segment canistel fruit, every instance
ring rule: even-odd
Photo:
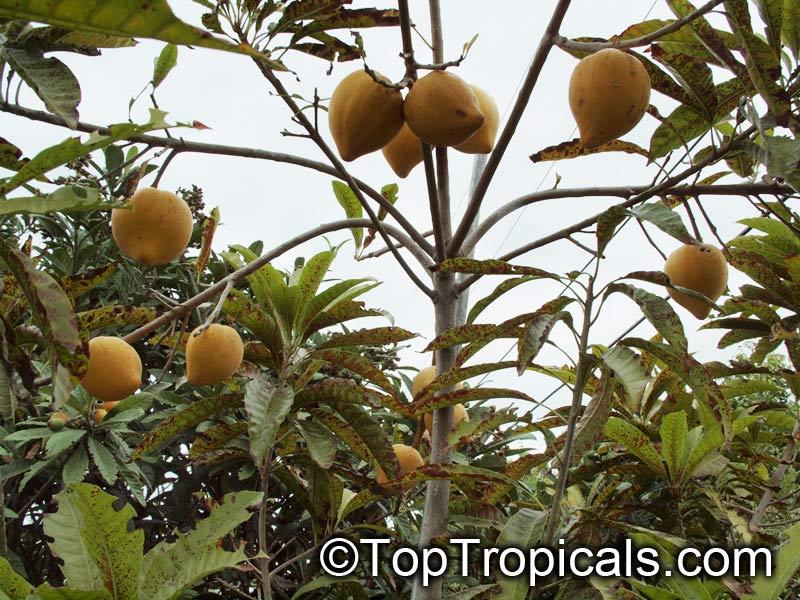
[[[237,331],[230,326],[214,323],[207,327],[201,326],[194,330],[189,336],[186,347],[186,375],[189,383],[196,386],[213,385],[221,383],[233,376],[241,365],[244,353],[243,343]]]
[[[111,402],[121,400],[131,395],[140,387],[142,378],[142,365],[140,357],[132,346],[120,338],[109,336],[99,336],[89,340],[89,365],[81,383],[88,393],[103,402]]]
[[[423,141],[434,146],[456,146],[465,142],[478,131],[485,121],[474,92],[466,82],[456,75],[447,71],[432,71],[414,83],[405,101],[404,112],[406,122],[412,131]]]
[[[603,49],[582,59],[574,69],[569,84],[569,105],[579,128],[581,142],[586,149],[592,149],[617,139],[633,129],[644,115],[648,107],[651,87],[649,76],[643,65],[636,57],[617,49]]]
[[[329,102],[328,113],[330,131],[342,159],[347,162],[380,149],[390,142],[400,130],[403,124],[403,99],[399,90],[382,85],[363,69],[346,76],[335,89]],[[382,76],[376,73],[376,77],[385,80]]]
[[[123,255],[141,263],[149,265],[160,265],[168,263],[182,255],[189,243],[193,228],[193,220],[191,212],[186,202],[171,192],[152,188],[142,188],[137,191],[126,204],[125,208],[113,209],[111,219],[113,237]]]
[[[406,178],[414,167],[423,161],[423,155],[422,142],[410,129],[407,124],[404,124],[400,131],[387,145],[382,148],[382,152],[389,165],[398,177],[402,178]]]
[[[484,117],[484,122],[480,129],[465,142],[456,146],[455,149],[461,152],[471,154],[487,154],[492,151],[499,126],[500,114],[496,103],[492,97],[486,92],[480,88],[474,85],[470,86],[478,101],[479,108]]]
[[[669,278],[672,284],[690,289],[700,293],[715,302],[723,293],[727,287],[728,273],[727,263],[724,254],[716,247],[706,244],[696,245],[686,244],[673,251],[669,256],[664,267],[664,272]],[[699,319],[704,319],[709,315],[711,307],[701,301],[676,290],[668,289],[669,296]]]
[[[394,444],[393,448],[403,475],[406,475],[416,470],[424,464],[424,460],[415,448],[402,444]],[[377,483],[383,487],[387,487],[389,481],[383,469],[378,464],[377,469]],[[414,483],[407,483],[402,486],[404,490],[410,489]]]

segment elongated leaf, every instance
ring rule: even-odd
[[[547,513],[543,511],[537,511],[527,508],[523,508],[513,515],[508,521],[500,533],[497,543],[498,545],[519,548],[531,548],[537,545],[542,539],[547,519]],[[531,583],[527,577],[511,577],[500,576],[499,581],[501,592],[495,597],[499,600],[524,600],[528,595]]]
[[[613,394],[613,387],[607,372],[604,372],[595,394],[587,406],[576,428],[574,436],[570,464],[576,464],[585,453],[594,448],[598,441],[602,439],[605,425],[612,411],[614,399]]]
[[[680,319],[665,299],[644,290],[625,284],[615,283],[608,286],[607,294],[618,292],[625,294],[637,303],[648,320],[665,339],[678,350],[685,351],[689,348]]]
[[[571,314],[565,311],[552,314],[543,314],[536,317],[527,324],[524,335],[520,339],[518,346],[518,352],[517,371],[518,375],[522,375],[530,364],[536,357],[544,346],[548,339],[553,328],[559,321],[563,321],[572,329],[572,318]]]
[[[118,512],[112,506],[118,499],[89,484],[80,483],[70,485],[55,496],[59,506],[58,511],[46,517],[44,524],[45,533],[55,540],[50,545],[53,552],[64,561],[63,571],[72,585],[79,588],[93,589],[106,588],[116,600],[138,600],[138,575],[141,569],[144,538],[142,530],[128,532],[128,523],[136,514],[130,505],[126,505]]]
[[[389,480],[394,479],[402,474],[391,443],[377,421],[371,417],[369,413],[359,406],[345,403],[335,403],[334,407],[344,419],[360,437],[364,444],[369,450],[373,458],[383,470]]]
[[[413,406],[417,414],[430,412],[436,409],[454,405],[474,400],[480,400],[502,398],[512,398],[532,402],[534,401],[532,397],[520,391],[506,388],[475,387],[473,388],[457,389],[453,391],[440,394],[437,396],[428,396],[414,402]]]
[[[692,243],[694,239],[684,225],[679,215],[673,210],[659,202],[654,202],[641,205],[631,209],[631,213],[638,218],[650,222],[669,235],[678,240],[686,244]]]
[[[222,448],[229,442],[237,438],[242,434],[247,433],[247,425],[244,421],[230,424],[226,423],[216,425],[204,430],[193,442],[189,452],[190,459],[195,459],[206,453],[218,450]]]
[[[22,197],[0,200],[0,215],[17,214],[46,214],[56,212],[68,212],[85,211],[106,208],[107,204],[102,199],[97,189],[77,186],[66,186],[50,194],[44,196]]]
[[[603,362],[614,371],[615,376],[621,381],[627,394],[627,400],[626,404],[631,411],[638,412],[646,389],[651,380],[646,372],[639,356],[625,346],[613,346],[602,355]]]
[[[292,596],[292,600],[296,600],[309,593],[323,588],[342,584],[348,582],[359,583],[359,580],[355,577],[351,576],[345,577],[334,577],[330,575],[321,575],[316,577],[309,582],[298,589]]]
[[[318,346],[319,349],[335,348],[339,347],[350,346],[373,345],[375,346],[403,342],[418,336],[417,335],[399,327],[379,327],[381,328],[365,329],[338,335],[332,337]]]
[[[438,266],[438,270],[445,272],[488,275],[525,275],[560,280],[560,277],[552,273],[533,267],[515,265],[496,259],[480,260],[462,257],[458,258],[447,259]]]
[[[264,377],[260,377],[251,381],[246,387],[244,403],[248,418],[248,430],[250,441],[250,453],[256,465],[261,466],[264,462],[275,441],[279,429],[285,419],[291,411],[294,398],[294,391],[291,386],[285,385],[278,387]]]
[[[152,81],[153,89],[156,89],[165,79],[171,70],[176,66],[178,57],[178,47],[173,43],[165,45],[155,63]]]
[[[37,594],[36,598],[43,600],[114,600],[111,595],[106,589],[94,590],[81,590],[70,587],[66,588],[54,588],[48,584],[44,584],[35,590]]]
[[[172,438],[223,411],[242,406],[243,395],[237,393],[205,398],[194,402],[185,408],[169,416],[146,435],[133,454],[133,460],[153,450]]]
[[[306,446],[313,460],[323,469],[329,469],[333,462],[336,452],[336,439],[329,429],[318,420],[313,419],[311,420],[297,420],[294,423],[306,443]]]
[[[610,417],[604,428],[604,433],[607,438],[624,446],[627,450],[645,463],[653,472],[662,477],[666,477],[666,472],[663,465],[661,455],[646,435],[633,425],[617,417]]]
[[[116,481],[118,473],[115,459],[111,452],[101,443],[93,438],[89,438],[88,443],[88,447],[93,461],[101,476],[109,485],[113,486]]]
[[[41,3],[34,0],[0,0],[0,16],[10,18],[43,22],[75,30],[93,32],[121,37],[150,38],[181,45],[188,45],[235,52],[266,60],[271,67],[277,70],[281,68],[279,64],[269,60],[246,44],[235,45],[210,35],[206,32],[188,25],[177,19],[165,0],[149,0],[143,4],[141,0],[64,0],[59,3],[59,10],[54,12],[50,3]]]
[[[782,39],[792,52],[796,60],[800,57],[800,6],[793,0],[784,0],[783,5],[783,10]]]
[[[519,278],[509,279],[504,281],[497,286],[492,293],[475,303],[468,315],[466,321],[467,325],[473,323],[479,314],[485,310],[488,306],[507,292],[524,283],[538,279],[537,277],[531,276],[524,276]]]
[[[315,297],[320,286],[324,280],[329,268],[336,256],[336,251],[330,250],[315,255],[302,267],[297,285],[301,288],[301,303],[298,312],[298,322],[302,323],[306,322],[307,309]]]
[[[90,135],[86,142],[81,142],[79,137],[70,138],[56,145],[42,151],[33,158],[8,181],[0,186],[0,195],[4,195],[22,185],[26,182],[40,177],[51,170],[96,150],[102,149],[120,140],[157,129],[163,129],[170,126],[164,121],[165,113],[151,109],[149,122],[142,125],[138,125],[131,123],[123,123],[111,125],[107,134],[103,135],[96,132]],[[10,0],[0,0],[0,15],[4,14],[3,6],[9,4]],[[72,0],[72,2],[83,2],[83,0]]]
[[[596,233],[598,253],[602,255],[606,248],[613,238],[617,228],[630,214],[627,210],[620,206],[615,205],[606,210],[598,217],[596,229]]]
[[[686,458],[684,454],[686,447],[688,432],[687,418],[684,410],[667,414],[663,419],[660,431],[662,445],[662,452],[668,469],[668,473],[671,481],[679,483],[683,480]]]
[[[5,47],[2,51],[2,55],[8,62],[11,67],[39,97],[50,112],[63,118],[72,128],[76,125],[78,118],[77,107],[81,99],[81,92],[78,80],[69,68],[58,59],[53,57],[45,58],[42,51],[34,49]]]
[[[64,465],[62,472],[62,479],[65,484],[75,483],[79,483],[83,481],[87,474],[89,469],[89,457],[85,448],[81,447],[74,451]]]
[[[714,119],[717,106],[717,96],[711,70],[704,60],[685,54],[674,54],[666,51],[659,44],[653,44],[652,49],[652,56],[662,64],[666,66],[691,98],[693,106],[703,113],[710,121]]]
[[[26,580],[16,573],[6,558],[0,556],[0,590],[11,600],[26,600],[29,594],[33,593],[33,588]]]
[[[361,218],[363,215],[363,209],[355,194],[349,186],[339,181],[333,181],[332,184],[335,197],[344,210],[347,218]],[[351,232],[353,236],[355,244],[355,252],[357,255],[363,244],[363,228],[351,228]]]
[[[752,593],[745,596],[745,600],[777,600],[781,597],[789,582],[796,573],[800,563],[800,524],[795,524],[781,533],[788,539],[778,547],[774,562],[772,576],[768,577],[762,574],[754,579]]]
[[[443,389],[453,386],[470,378],[500,370],[516,367],[516,361],[501,361],[503,362],[478,364],[463,368],[455,368],[438,376],[429,384],[423,388],[415,395],[415,399],[429,396]]]
[[[155,319],[156,315],[155,309],[144,307],[136,307],[120,305],[103,307],[80,313],[76,315],[80,328],[92,331],[108,327],[121,328],[127,325],[143,325]]]
[[[530,158],[533,163],[570,159],[599,153],[616,152],[622,152],[630,154],[637,154],[648,158],[648,151],[633,143],[620,140],[615,140],[587,150],[583,145],[579,139],[574,139],[554,146],[548,147],[531,155]]]

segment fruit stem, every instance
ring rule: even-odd
[[[199,335],[212,324],[216,321],[223,306],[235,283],[233,278],[226,283],[225,287],[220,295],[215,307],[206,320],[201,328],[196,331],[194,335]]]

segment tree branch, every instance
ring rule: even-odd
[[[800,441],[800,418],[795,423],[791,438],[786,446],[782,457],[778,466],[772,475],[769,485],[765,490],[763,495],[757,507],[750,520],[749,527],[752,530],[759,530],[763,519],[768,509],[774,498],[776,491],[780,489],[780,485],[787,471],[789,466],[793,464],[798,441]]]
[[[368,227],[372,225],[371,221],[367,219],[347,219],[321,225],[286,241],[250,263],[228,275],[213,285],[124,337],[125,342],[132,343],[141,339],[153,332],[162,326],[180,318],[201,304],[211,300],[224,291],[231,282],[238,282],[284,253],[301,244],[325,233],[356,227]],[[387,231],[399,239],[401,243],[410,241],[403,233],[391,226],[386,225]],[[425,260],[426,269],[431,267],[432,263],[423,255],[416,257]],[[424,291],[430,296],[432,292],[427,286]]]
[[[666,35],[677,31],[690,22],[706,14],[724,1],[722,0],[711,0],[698,9],[687,15],[676,20],[668,25],[646,35],[626,40],[619,40],[611,42],[577,42],[558,35],[555,41],[555,45],[566,51],[593,52],[608,48],[625,49],[646,45]]]
[[[144,134],[129,137],[129,141],[148,145],[154,147],[167,148],[194,153],[241,157],[264,160],[295,165],[339,178],[340,174],[336,168],[321,162],[294,155],[253,148],[231,146],[190,141],[178,138],[168,138]],[[398,209],[384,198],[381,193],[360,180],[354,179],[356,186],[371,198],[376,201],[429,256],[435,256],[433,247],[402,214]],[[0,111],[41,122],[66,128],[71,128],[62,118],[49,113],[3,102],[0,106]],[[105,135],[110,133],[110,128],[85,122],[78,122],[76,130],[87,133],[98,132]]]
[[[652,186],[619,186],[617,187],[602,187],[553,189],[524,195],[502,206],[486,217],[475,230],[465,241],[462,247],[462,253],[469,253],[488,231],[501,220],[512,213],[529,205],[545,201],[567,198],[608,197],[628,198],[646,192]],[[685,197],[707,195],[767,195],[792,194],[793,190],[788,186],[775,183],[744,183],[740,184],[714,185],[680,185],[662,190],[659,195]]]
[[[509,118],[490,156],[485,169],[468,205],[464,215],[453,237],[448,244],[448,256],[457,256],[461,251],[461,246],[468,234],[472,223],[475,218],[492,179],[524,113],[543,67],[555,40],[562,21],[570,4],[570,0],[559,0],[540,42]]]

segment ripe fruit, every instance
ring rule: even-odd
[[[228,379],[236,373],[243,359],[244,351],[243,342],[235,329],[225,325],[214,323],[207,327],[201,326],[194,330],[189,336],[186,348],[186,375],[190,384],[198,386],[219,384]]]
[[[465,407],[463,404],[459,403],[454,406],[454,418],[452,431],[455,431],[462,422],[469,422],[469,416]],[[433,413],[424,413],[424,421],[426,429],[432,434],[433,418]]]
[[[70,420],[69,416],[62,412],[55,412],[49,417],[48,422],[48,426],[50,430],[55,431],[60,431]]]
[[[114,409],[119,403],[119,401],[106,401],[108,402],[103,402],[103,407],[106,411],[110,411]]]
[[[569,83],[569,104],[579,129],[581,142],[585,148],[591,149],[616,139],[633,129],[647,111],[650,94],[650,79],[642,63],[632,55],[616,49],[604,49],[582,59],[574,69]]]
[[[422,142],[410,129],[407,124],[404,124],[400,131],[387,145],[382,148],[382,153],[392,169],[399,178],[406,178],[413,168],[423,160]]]
[[[406,475],[416,470],[424,464],[424,460],[415,448],[402,444],[394,444],[393,447],[395,454],[400,465],[403,475]],[[377,467],[377,483],[383,487],[386,487],[389,480],[379,464]],[[402,486],[404,490],[410,489],[414,483],[407,483]]]
[[[399,132],[403,124],[403,100],[400,91],[380,84],[366,71],[361,70],[350,74],[341,81],[333,92],[328,109],[329,124],[330,130],[340,155],[346,161],[351,161],[361,156],[381,149]],[[382,76],[376,73],[377,78],[386,79]]]
[[[690,289],[704,295],[714,302],[720,297],[727,287],[728,272],[726,259],[722,252],[716,247],[706,244],[700,245],[684,245],[672,252],[669,256],[664,267],[664,272],[669,278],[672,284]],[[679,304],[688,310],[698,319],[705,319],[710,312],[711,307],[704,303],[681,292],[668,288],[669,295]]]
[[[99,425],[105,418],[108,412],[104,409],[100,408],[101,409],[96,409],[93,413],[93,421],[95,425]]]
[[[499,126],[500,116],[499,110],[495,101],[489,94],[480,88],[474,85],[469,85],[478,100],[479,108],[484,117],[484,122],[480,129],[465,142],[456,146],[455,149],[462,152],[470,154],[487,154],[492,151]]]
[[[408,94],[404,106],[405,119],[412,132],[425,142],[435,146],[455,146],[463,143],[479,130],[485,120],[478,104],[478,100],[469,85],[459,77],[447,71],[432,71],[417,81]]]
[[[171,192],[150,188],[142,188],[135,193],[124,208],[112,209],[112,234],[121,252],[130,258],[147,265],[159,265],[168,263],[183,254],[190,240],[193,226],[192,214],[186,202]]]
[[[86,391],[103,402],[117,401],[128,397],[140,387],[142,378],[142,364],[140,358],[133,347],[120,338],[109,336],[98,336],[89,341],[89,367],[81,382]]]

